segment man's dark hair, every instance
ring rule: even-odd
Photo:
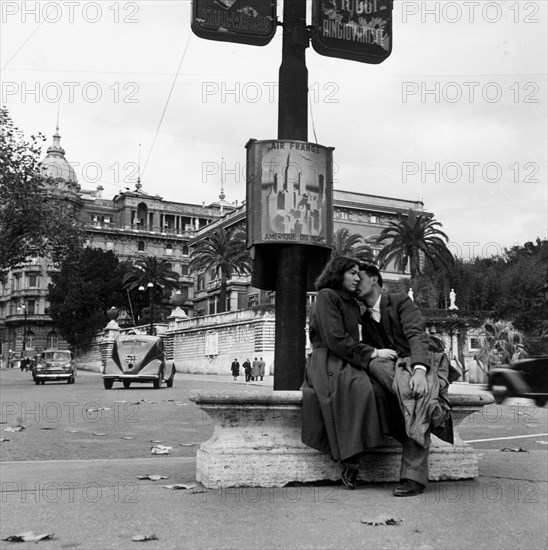
[[[376,266],[370,264],[366,264],[362,267],[360,267],[360,271],[365,271],[368,276],[371,277],[376,276],[378,281],[379,286],[382,288],[383,284],[383,281],[382,276],[379,270]]]
[[[315,282],[315,287],[318,291],[324,288],[340,289],[341,288],[345,272],[356,266],[361,270],[365,268],[365,264],[354,258],[343,256],[338,256],[329,261],[324,268],[322,272]]]

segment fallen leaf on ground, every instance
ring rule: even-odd
[[[137,438],[134,436],[122,436],[121,439],[127,440],[131,440]]]
[[[182,489],[189,490],[193,489],[198,486],[195,484],[176,484],[172,485],[167,485],[163,487],[169,489],[174,490],[184,490]]]
[[[24,426],[17,426],[13,427],[8,427],[4,429],[4,431],[11,432],[19,432],[25,429]]]
[[[52,430],[56,428],[52,427],[40,427],[40,429],[45,430]]]
[[[153,446],[151,449],[151,454],[169,454],[172,449],[172,447],[165,446],[161,445],[156,445],[158,446]]]
[[[141,480],[148,479],[155,481],[163,479],[168,479],[168,476],[166,476],[151,474],[153,475],[140,475],[136,477]]]
[[[154,534],[136,534],[131,537],[132,542],[133,541],[145,541],[158,540],[158,537]]]
[[[535,441],[535,443],[546,445],[548,445],[548,441]]]
[[[106,433],[93,433],[94,436],[105,436],[108,434]]]
[[[375,526],[382,525],[392,526],[399,525],[404,519],[396,519],[386,516],[377,516],[374,518],[363,518],[361,521],[362,523]]]
[[[11,440],[8,438],[0,438],[0,442],[6,442]]]
[[[521,447],[512,448],[506,447],[500,450],[502,452],[529,452]]]
[[[198,443],[181,443],[178,445],[186,447],[194,446],[198,445]]]
[[[52,539],[54,534],[55,533],[40,534],[38,535],[31,531],[26,532],[14,535],[11,535],[1,540],[12,542],[36,542],[42,540]]]
[[[160,444],[164,442],[163,440],[151,440],[151,443],[158,444]]]

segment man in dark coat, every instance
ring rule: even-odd
[[[247,358],[245,362],[244,362],[242,366],[243,366],[245,375],[245,381],[248,382],[251,380],[251,364],[249,358]]]
[[[231,365],[231,371],[233,376],[233,380],[236,381],[240,373],[240,365],[237,359],[238,358],[235,358]]]
[[[391,434],[402,443],[402,461],[399,485],[394,490],[394,496],[413,496],[422,492],[428,482],[428,463],[430,436],[429,426],[432,421],[432,412],[436,406],[440,411],[438,419],[448,411],[450,406],[445,396],[438,398],[441,393],[446,392],[448,384],[446,378],[439,378],[437,372],[428,372],[434,369],[429,339],[421,312],[407,294],[382,294],[382,277],[376,266],[366,266],[360,273],[361,280],[357,291],[359,299],[365,303],[367,310],[362,317],[362,341],[373,348],[366,372],[382,387],[379,393],[378,385],[374,385],[379,407],[385,407],[391,420]],[[418,444],[419,439],[411,435],[409,422],[404,421],[403,408],[407,418],[410,408],[420,410],[418,423],[423,423],[422,444]],[[392,350],[391,356],[386,356],[386,348]],[[444,403],[438,407],[439,400]]]

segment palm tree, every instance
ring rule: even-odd
[[[447,235],[438,228],[442,226],[440,222],[435,221],[430,215],[409,210],[407,214],[397,213],[398,220],[390,222],[387,226],[375,240],[377,244],[386,243],[379,253],[378,262],[383,266],[393,260],[397,269],[403,271],[409,266],[412,278],[422,273],[421,264],[422,258],[435,269],[440,269],[449,272],[454,264],[454,257],[446,246]]]
[[[245,232],[239,228],[226,229],[218,228],[211,233],[202,241],[198,242],[192,252],[189,267],[192,272],[201,272],[212,270],[220,274],[221,279],[220,283],[219,312],[225,312],[227,308],[226,300],[227,292],[227,283],[234,272],[243,273],[251,273],[251,258],[246,247]]]
[[[354,258],[367,263],[375,263],[375,258],[371,247],[367,245],[363,237],[357,233],[351,234],[349,230],[345,228],[341,228],[335,232],[333,240],[333,245],[331,257],[346,256]]]
[[[483,335],[481,339],[481,349],[478,355],[478,359],[483,363],[487,365],[487,372],[494,365],[504,362],[510,362],[516,346],[523,343],[523,336],[522,332],[515,328],[512,322],[503,320],[495,321],[488,319],[482,324]]]
[[[137,260],[124,276],[123,280],[124,288],[129,291],[138,288],[143,291],[148,287],[149,295],[150,321],[149,334],[153,335],[154,327],[154,317],[155,289],[161,289],[174,290],[178,289],[179,274],[171,269],[171,264],[166,260],[162,259],[158,260],[156,257],[151,256]]]

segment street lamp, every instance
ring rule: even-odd
[[[149,299],[150,321],[149,329],[148,331],[149,335],[153,335],[154,331],[154,303],[153,294],[154,282],[148,282],[147,287],[149,291]],[[139,288],[139,291],[145,292],[145,288],[142,284]]]
[[[25,304],[21,303],[17,308],[18,309],[22,309],[24,314],[23,335],[22,357],[26,357],[26,350],[27,328],[27,309]]]

